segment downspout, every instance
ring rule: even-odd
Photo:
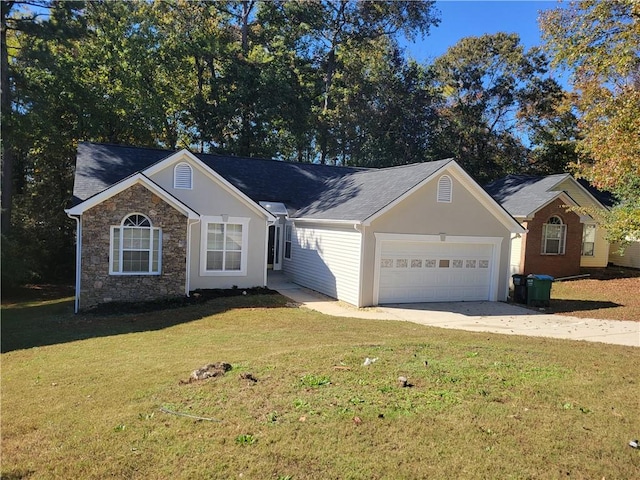
[[[200,217],[191,223],[191,219],[188,219],[187,224],[187,228],[186,263],[185,293],[186,298],[190,296],[190,281],[191,259],[191,240],[192,236],[191,233],[192,227],[201,222]]]
[[[360,258],[359,262],[358,295],[357,307],[359,308],[363,307],[363,292],[364,287],[363,283],[364,273],[364,258],[365,254],[364,250],[365,228],[364,224],[355,223],[353,226],[356,231],[360,234]]]
[[[81,285],[81,263],[82,241],[82,225],[80,216],[74,216],[67,213],[68,217],[76,221],[76,255],[75,288],[74,313],[78,314],[79,310],[80,291]]]

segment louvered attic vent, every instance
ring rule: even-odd
[[[174,173],[174,188],[179,189],[192,189],[192,170],[191,166],[186,163],[181,163],[175,166]]]
[[[444,175],[439,178],[438,183],[437,198],[437,202],[442,203],[452,203],[452,181],[450,177],[446,175]]]

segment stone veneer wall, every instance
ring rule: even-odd
[[[187,217],[169,205],[142,185],[136,184],[83,213],[82,218],[82,251],[80,308],[85,309],[98,304],[113,301],[126,302],[145,301],[184,295],[186,275],[186,251]],[[109,275],[110,233],[111,225],[120,225],[124,217],[133,213],[140,213],[145,215],[151,220],[153,227],[162,228],[162,241],[161,254],[162,270],[160,275]]]

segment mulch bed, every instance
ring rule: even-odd
[[[267,288],[256,287],[244,289],[237,288],[227,289],[201,289],[191,292],[189,297],[176,297],[143,302],[111,302],[99,305],[83,312],[101,315],[111,315],[131,313],[142,313],[206,303],[211,300],[229,297],[263,295],[273,295],[279,293]],[[2,305],[9,305],[33,301],[42,301],[58,299],[75,296],[74,286],[64,285],[42,284],[44,285],[27,285],[7,290],[2,292]]]

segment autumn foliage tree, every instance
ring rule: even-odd
[[[571,69],[575,96],[574,105],[578,112],[581,137],[578,141],[579,160],[573,165],[576,175],[589,179],[596,187],[609,190],[617,196],[619,203],[609,212],[600,218],[602,225],[608,229],[609,238],[623,244],[633,238],[640,239],[640,2],[632,0],[584,0],[545,12],[540,19],[543,37],[554,64]]]

